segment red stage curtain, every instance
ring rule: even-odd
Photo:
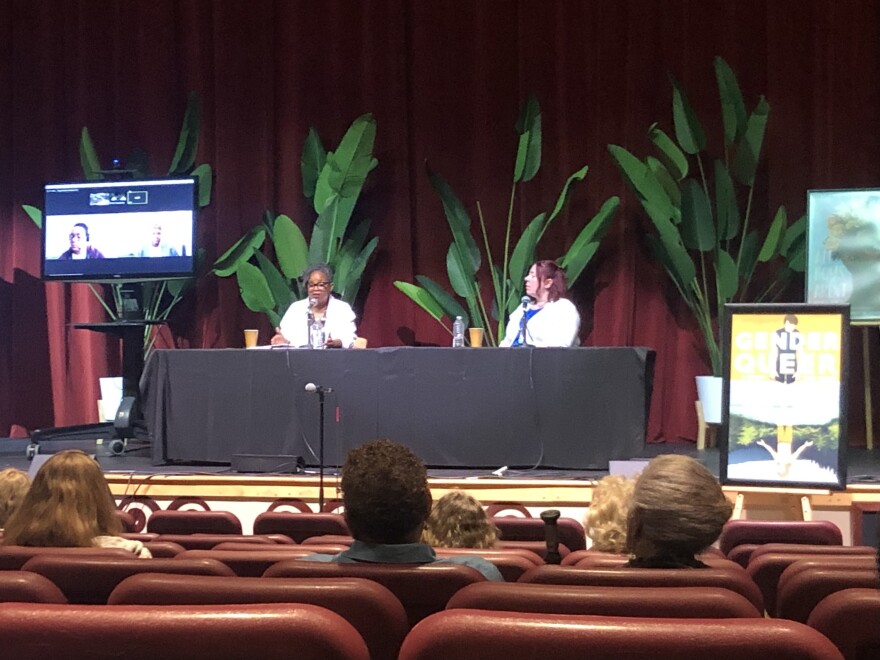
[[[557,257],[608,195],[622,195],[625,203],[595,262],[575,292],[584,317],[584,345],[646,345],[659,352],[648,440],[694,439],[696,431],[693,376],[707,370],[694,325],[641,239],[648,225],[606,152],[607,142],[647,153],[646,129],[655,120],[671,128],[669,71],[683,83],[701,117],[719,117],[711,57],[722,54],[736,71],[751,106],[763,92],[773,105],[755,205],[756,223],[765,224],[781,202],[796,216],[804,211],[807,188],[877,186],[880,161],[880,106],[876,82],[880,61],[875,35],[880,7],[871,0],[829,3],[824,0],[693,0],[600,2],[517,0],[322,0],[190,0],[40,0],[11,0],[0,5],[0,410],[0,436],[14,422],[30,427],[95,421],[98,377],[119,371],[118,347],[103,337],[68,328],[71,322],[101,320],[103,314],[84,285],[41,285],[39,278],[39,234],[20,209],[22,202],[40,206],[41,183],[78,176],[78,132],[87,125],[105,163],[139,145],[149,151],[156,174],[170,161],[188,90],[198,91],[203,103],[200,161],[212,163],[216,174],[213,204],[202,217],[198,241],[212,259],[259,220],[264,209],[287,213],[307,229],[311,217],[299,181],[299,153],[309,125],[334,144],[354,117],[370,111],[378,118],[378,165],[362,205],[380,239],[359,327],[372,346],[447,342],[448,335],[393,287],[393,281],[424,273],[444,281],[449,237],[441,206],[424,173],[426,161],[450,182],[476,219],[476,200],[482,203],[494,249],[500,250],[516,142],[513,128],[523,96],[534,91],[543,105],[543,170],[519,194],[519,226],[552,205],[566,175],[587,163],[591,170],[564,217],[548,235],[540,257]],[[234,281],[207,277],[177,310],[160,346],[239,347],[242,327],[271,328],[243,307]],[[857,400],[862,385],[857,374],[851,389]],[[860,401],[853,402],[853,420],[861,414]]]

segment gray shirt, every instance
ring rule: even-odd
[[[336,555],[318,554],[301,557],[305,560],[339,563],[353,563],[357,562],[389,564],[421,564],[440,563],[461,564],[475,569],[491,581],[504,581],[503,577],[496,566],[487,560],[476,556],[461,556],[438,558],[433,548],[423,543],[405,544],[370,544],[355,540],[349,549]]]

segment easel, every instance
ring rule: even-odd
[[[872,327],[878,327],[877,323],[868,323],[854,322],[850,325],[862,327],[862,341],[863,373],[866,446],[868,450],[873,450],[873,430],[872,407],[871,381],[870,343],[869,336],[869,332]]]
[[[702,402],[697,399],[695,406],[698,424],[697,447],[698,450],[704,450],[707,445],[707,440],[709,447],[715,446],[716,442],[717,425],[707,423],[704,416]]]
[[[809,521],[813,520],[813,513],[810,495],[819,494],[830,495],[830,491],[790,489],[783,490],[765,491],[758,490],[737,492],[734,503],[734,507],[731,519],[738,520],[743,518],[746,496],[751,494],[754,501],[756,495],[766,495],[768,502],[772,503],[774,508],[782,511],[785,519],[791,519]]]

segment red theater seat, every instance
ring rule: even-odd
[[[468,584],[485,581],[485,577],[475,569],[463,565],[438,563],[422,565],[398,564],[334,563],[298,560],[291,560],[276,563],[265,572],[264,577],[294,577],[298,578],[321,577],[359,577],[373,580],[388,588],[400,601],[406,610],[409,623],[413,625],[428,615],[442,610],[455,592]]]
[[[451,597],[446,609],[472,609],[569,614],[591,614],[607,616],[637,616],[661,618],[731,618],[762,617],[761,613],[743,596],[724,588],[714,587],[667,587],[662,589],[639,587],[595,587],[576,585],[484,582],[466,586]]]
[[[848,589],[833,593],[822,600],[813,610],[808,619],[808,625],[823,634],[835,644],[847,660],[875,660],[880,657],[880,618],[880,590],[875,589]]]
[[[777,596],[781,574],[796,562],[815,561],[840,565],[844,567],[858,567],[865,564],[869,569],[875,562],[875,556],[862,554],[815,554],[804,552],[793,552],[785,551],[769,552],[763,551],[753,553],[746,570],[749,575],[762,592],[766,609],[771,616],[775,615],[777,607]],[[837,547],[842,549],[846,546],[824,546],[830,548]],[[777,548],[781,544],[772,544]],[[783,547],[796,547],[788,545]]]
[[[538,556],[544,561],[547,549],[546,544],[543,540],[528,541],[506,540],[500,539],[496,544],[496,549],[521,549],[530,551]],[[571,553],[569,549],[565,544],[560,543],[558,549],[559,553],[563,560]]]
[[[507,582],[515,582],[528,570],[542,563],[540,558],[530,551],[517,549],[473,549],[451,548],[435,548],[435,552],[438,557],[469,556],[481,557],[494,564]]]
[[[31,572],[11,570],[7,571],[0,571],[0,602],[54,603],[64,604],[68,602],[66,598],[56,585],[43,576]]]
[[[151,572],[234,577],[235,573],[229,568],[216,560],[202,559],[151,559],[95,557],[69,557],[54,555],[41,555],[33,558],[26,563],[24,569],[44,576],[58,586],[70,603],[83,604],[104,604],[117,584],[130,575]]]
[[[802,570],[785,581],[781,581],[777,598],[777,610],[776,615],[781,618],[805,623],[814,609],[822,600],[833,593],[847,589],[877,589],[879,582],[876,568],[867,568],[815,567],[808,570]]]
[[[143,544],[154,558],[172,558],[185,551],[184,547],[176,543],[168,542],[163,542],[151,541]]]
[[[741,660],[752,657],[772,658],[776,660],[842,660],[841,654],[828,639],[804,625],[792,622],[758,618],[726,619],[661,619],[511,612],[494,612],[462,609],[444,611],[422,621],[408,635],[401,650],[400,660],[529,660],[546,657],[555,660],[617,660],[621,658],[662,658],[668,660],[688,660],[692,658],[711,658],[715,660]]]
[[[404,609],[399,601],[388,589],[373,581],[356,578],[312,578],[308,579],[276,578],[241,578],[233,580],[218,577],[147,574],[138,574],[125,579],[114,590],[107,602],[111,605],[196,605],[262,603],[305,603],[324,607],[340,615],[355,627],[366,642],[373,660],[394,660],[409,627]]]
[[[629,556],[623,555],[617,555],[609,553],[593,553],[582,557],[574,566],[581,568],[596,567],[625,567],[629,560]],[[727,559],[714,556],[701,556],[699,559],[708,566],[715,568],[719,568],[740,571],[744,570],[739,564]],[[565,562],[564,565],[571,565],[571,562]]]
[[[743,544],[789,543],[825,545],[842,545],[842,535],[840,529],[830,521],[768,521],[746,520],[730,520],[725,524],[719,539],[720,550],[727,556],[734,547]]]
[[[745,597],[760,612],[764,611],[763,599],[759,590],[744,571],[712,568],[700,569],[594,568],[585,568],[545,565],[530,570],[520,578],[520,582],[547,584],[561,584],[615,587],[615,586],[656,588],[667,587],[717,587],[729,589]]]
[[[14,649],[14,660],[44,660],[48,658],[63,658],[67,660],[94,660],[119,657],[128,660],[239,660],[244,657],[265,660],[369,660],[369,653],[363,640],[354,627],[337,614],[318,606],[301,604],[220,605],[200,606],[117,606],[0,604],[0,649]]]
[[[56,555],[75,556],[132,558],[132,552],[121,548],[76,548],[13,546],[0,546],[0,570],[19,570],[31,559],[39,555]]]
[[[489,517],[505,517],[509,516],[530,518],[533,517],[529,510],[523,504],[514,502],[494,502],[487,505],[485,509],[486,513]]]
[[[198,511],[166,510],[154,512],[147,521],[147,531],[162,535],[175,534],[185,535],[190,534],[242,534],[242,528],[240,520],[233,514],[227,511]]]
[[[176,559],[210,559],[218,561],[227,566],[239,577],[261,577],[270,566],[280,561],[284,561],[323,552],[322,547],[288,546],[277,545],[265,546],[252,545],[257,550],[224,550],[220,549],[204,550],[187,550],[178,555]],[[333,552],[328,554],[337,554]]]
[[[621,563],[626,563],[629,559],[629,555],[623,554],[608,553],[593,549],[585,549],[572,552],[563,557],[561,565],[566,566],[575,566],[579,564],[585,565],[601,565],[603,562],[603,558],[623,558],[622,562],[618,559],[614,559],[608,560],[609,565],[617,565]],[[707,564],[710,560],[727,558],[717,548],[711,547],[696,556]],[[596,558],[592,563],[584,560]]]
[[[298,543],[302,543],[306,538],[330,534],[335,535],[350,536],[350,532],[342,515],[335,513],[293,513],[268,511],[256,516],[253,529],[255,534],[282,534],[289,537]]]
[[[501,539],[505,541],[543,541],[545,537],[545,523],[539,518],[505,517],[492,517],[492,521],[499,529],[501,533]],[[581,523],[574,519],[561,517],[557,520],[558,537],[559,543],[565,545],[569,551],[576,551],[586,548],[586,540],[585,531]]]
[[[277,543],[270,537],[263,535],[204,534],[163,534],[155,538],[154,541],[176,543],[187,549],[210,549],[221,543],[233,542],[237,543],[260,544],[273,546]]]

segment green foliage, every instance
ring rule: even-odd
[[[515,128],[519,136],[514,168],[503,250],[499,263],[494,260],[488,241],[484,216],[479,201],[477,207],[480,234],[476,237],[468,211],[443,177],[428,169],[429,180],[440,198],[452,238],[447,254],[447,274],[454,296],[433,280],[421,275],[416,277],[419,285],[397,280],[394,285],[451,333],[451,320],[461,315],[469,325],[484,328],[486,345],[495,346],[503,337],[507,319],[520,301],[524,277],[535,258],[538,245],[550,225],[566,207],[575,185],[584,179],[588,168],[584,166],[568,177],[552,209],[538,214],[530,222],[514,245],[512,235],[515,199],[518,184],[531,180],[539,172],[542,151],[541,130],[541,110],[536,98],[530,94],[522,108]],[[574,284],[597,250],[619,205],[619,198],[613,196],[605,202],[600,210],[583,228],[570,247],[557,262],[565,269],[569,285]],[[492,283],[492,303],[487,309],[480,283],[480,271],[485,263]]]
[[[754,444],[760,440],[770,443],[776,442],[777,432],[777,425],[755,420],[737,415],[731,415],[729,437],[731,442],[741,447],[746,447]],[[827,424],[821,425],[801,425],[793,427],[793,443],[795,447],[808,440],[813,441],[816,451],[836,451],[839,443],[839,420],[833,420]]]
[[[208,163],[195,165],[200,127],[200,102],[197,93],[191,92],[188,96],[186,108],[174,156],[165,176],[197,179],[199,209],[210,205],[212,194],[212,168]],[[184,279],[145,281],[140,283],[143,294],[142,309],[145,320],[165,321],[186,292],[194,287],[203,270],[205,251],[199,248],[195,254],[197,266],[195,277]],[[124,174],[137,178],[152,178],[147,153],[139,147],[133,149],[121,170],[104,169],[87,127],[82,128],[79,146],[80,163],[84,178],[91,181],[98,181]],[[106,301],[103,291],[94,285],[88,284],[91,290],[112,320],[118,320],[122,315],[122,284],[107,284],[112,297],[111,305]],[[157,337],[153,329],[159,326],[146,326],[144,338],[144,353],[146,359]],[[42,211],[35,207],[23,204],[22,209],[38,227],[42,228]]]
[[[267,314],[274,327],[278,325],[283,314],[293,301],[307,296],[301,277],[310,264],[325,263],[334,270],[334,292],[353,306],[359,293],[365,268],[378,243],[378,238],[368,239],[370,220],[353,223],[352,216],[367,176],[379,164],[373,154],[377,123],[371,114],[365,114],[354,121],[346,132],[335,151],[326,151],[315,129],[311,128],[305,140],[300,163],[304,195],[311,203],[316,215],[309,243],[295,222],[285,214],[275,216],[267,210],[260,224],[250,230],[214,262],[213,271],[219,277],[236,276],[243,302],[250,310]]]
[[[647,238],[651,251],[660,262],[694,316],[705,340],[713,375],[721,376],[718,315],[726,302],[767,302],[779,298],[795,275],[804,271],[806,217],[789,224],[784,207],[780,207],[766,232],[749,228],[755,183],[770,106],[762,96],[748,116],[737,79],[725,61],[717,56],[714,61],[723,125],[723,158],[712,157],[708,152],[706,134],[683,89],[672,79],[674,140],[654,123],[647,133],[659,156],[641,159],[618,145],[608,145],[609,152],[656,229]],[[775,277],[764,287],[751,286],[757,263],[771,263]]]

